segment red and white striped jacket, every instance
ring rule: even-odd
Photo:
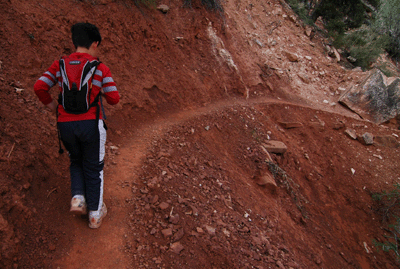
[[[90,103],[92,103],[101,90],[103,90],[104,96],[108,104],[113,105],[118,104],[120,97],[116,85],[113,79],[109,68],[102,63],[100,63],[94,75],[92,83],[93,84],[92,93],[90,97]],[[55,60],[50,67],[36,82],[34,86],[34,90],[40,101],[45,105],[46,105],[52,102],[52,98],[49,92],[50,89],[58,82],[60,92],[62,91],[61,82],[61,77],[59,64],[59,60]],[[96,119],[97,106],[91,107],[88,112],[81,114],[72,114],[68,113],[64,110],[63,106],[59,104],[58,107],[58,122],[89,120]],[[91,61],[98,59],[86,53],[73,53],[68,57],[77,59],[85,58]],[[104,118],[103,117],[101,109],[100,110],[100,119]]]

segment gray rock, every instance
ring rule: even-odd
[[[378,124],[383,123],[397,116],[400,110],[400,78],[396,78],[388,85],[385,84],[387,79],[381,71],[375,68],[371,73],[362,83],[353,87],[347,91],[340,97],[339,102],[340,103],[354,112],[363,118]]]
[[[262,42],[257,39],[254,39],[254,41],[259,47],[263,48],[264,46]]]
[[[365,145],[372,145],[374,142],[374,136],[370,133],[367,132],[363,134],[363,135],[358,138],[361,143]]]
[[[355,130],[350,128],[346,128],[346,131],[345,129],[344,133],[354,140],[358,139],[357,138],[357,134]]]

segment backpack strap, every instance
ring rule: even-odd
[[[77,114],[85,113],[92,107],[96,106],[99,101],[99,97],[97,95],[93,102],[89,104],[90,98],[92,94],[93,78],[96,72],[97,68],[101,62],[98,59],[90,61],[86,59],[87,60],[84,66],[80,75],[79,86],[74,81],[71,86],[67,72],[65,59],[68,59],[68,56],[64,56],[59,60],[59,64],[61,76],[61,86],[62,90],[60,94],[58,99],[58,103],[61,104],[68,113]],[[78,90],[80,91],[84,90],[86,92],[87,90],[86,101],[87,111],[83,111],[79,112],[75,111],[74,112],[66,110],[64,95],[67,91],[73,91],[77,92]],[[74,60],[71,60],[70,63],[74,62]],[[75,61],[79,62],[80,60]]]

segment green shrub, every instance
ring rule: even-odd
[[[314,23],[308,14],[309,14],[309,9],[308,9],[306,4],[302,1],[299,2],[298,0],[287,0],[286,2],[288,3],[291,8],[300,18],[304,23],[309,25],[313,25]]]
[[[367,7],[359,0],[321,0],[316,6],[311,15],[314,21],[320,16],[322,16],[323,20],[326,24],[327,30],[334,31],[339,33],[343,33],[349,29],[356,28],[360,27],[366,19],[367,11]]]
[[[370,68],[371,64],[376,61],[379,56],[383,53],[387,44],[388,40],[386,35],[381,35],[370,28],[364,25],[364,26],[354,30],[336,36],[334,43],[335,47],[341,48],[349,54],[347,55],[356,59],[355,65],[366,69]]]
[[[400,0],[384,0],[378,10],[375,22],[372,26],[379,32],[386,35],[388,39],[388,42],[386,46],[386,50],[392,57],[398,61],[400,60]]]
[[[390,232],[390,235],[386,236],[387,241],[381,242],[374,241],[375,245],[384,251],[393,251],[395,254],[397,259],[400,261],[399,245],[400,241],[400,184],[395,184],[394,189],[389,192],[376,193],[372,196],[374,200],[376,200],[378,204],[377,211],[382,215],[382,221],[388,224],[388,229],[385,229]]]

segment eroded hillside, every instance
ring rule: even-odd
[[[383,241],[386,231],[382,229],[381,217],[374,209],[371,193],[388,189],[398,180],[398,132],[393,125],[379,126],[363,121],[336,103],[343,90],[365,78],[364,72],[347,70],[326,53],[324,40],[319,33],[302,25],[287,6],[277,1],[224,1],[224,15],[207,11],[198,1],[186,8],[179,0],[165,3],[171,9],[165,14],[155,8],[137,7],[130,1],[40,1],[12,0],[1,2],[0,43],[0,98],[0,210],[1,266],[7,268],[313,268],[394,268],[398,266],[392,255],[377,251],[371,240]],[[100,230],[89,230],[85,220],[68,215],[69,189],[68,156],[59,154],[54,116],[39,103],[32,89],[34,82],[55,59],[73,51],[69,30],[71,24],[84,20],[97,24],[103,36],[100,59],[110,67],[122,97],[119,106],[106,108],[109,127],[107,149],[105,200],[111,211]],[[369,132],[375,136],[390,137],[389,142],[367,146],[345,135],[346,128],[352,128],[360,135]],[[261,146],[270,139],[285,143],[287,150],[284,154],[266,153]],[[269,188],[258,185],[257,180],[271,170],[277,186]],[[287,128],[287,123],[296,123],[296,128]]]

